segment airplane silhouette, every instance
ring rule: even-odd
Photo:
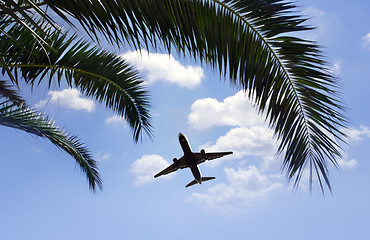
[[[156,178],[160,176],[168,174],[181,169],[189,167],[195,179],[184,187],[188,187],[198,183],[200,184],[204,181],[215,179],[215,177],[202,177],[199,169],[197,165],[206,161],[207,160],[211,160],[222,157],[226,155],[232,154],[234,152],[222,152],[206,153],[203,148],[199,153],[192,152],[191,148],[185,135],[179,132],[179,141],[184,154],[180,159],[173,158],[173,164],[163,170],[154,176]]]

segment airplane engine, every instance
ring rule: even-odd
[[[173,162],[177,167],[178,165],[178,161],[179,161],[176,157],[175,159],[174,157]]]
[[[203,158],[207,159],[207,156],[204,149],[203,148],[200,152]]]

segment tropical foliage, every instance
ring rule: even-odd
[[[128,120],[133,130],[135,139],[139,138],[143,129],[150,134],[147,95],[134,71],[123,61],[87,42],[77,38],[78,26],[82,27],[96,46],[103,38],[112,44],[121,45],[127,44],[137,49],[163,47],[170,53],[172,49],[180,54],[192,57],[219,70],[220,74],[242,89],[249,90],[249,96],[254,99],[258,111],[266,113],[266,119],[274,130],[280,145],[278,152],[284,155],[283,168],[297,186],[305,169],[309,168],[310,182],[316,174],[323,192],[325,185],[331,189],[328,173],[328,161],[337,166],[337,159],[341,157],[339,142],[346,137],[341,130],[346,124],[342,104],[338,98],[338,81],[327,68],[327,63],[318,45],[314,42],[296,37],[296,32],[311,30],[310,26],[305,25],[306,19],[298,14],[296,7],[291,3],[280,0],[116,0],[109,1],[89,0],[75,0],[14,1],[8,0],[1,3],[1,61],[3,74],[8,76],[12,85],[17,85],[19,72],[24,80],[31,85],[44,80],[60,82],[64,77],[69,85],[77,87],[88,96],[94,97],[122,115]],[[59,28],[56,22],[63,22],[69,24],[75,33],[68,33]],[[95,67],[88,68],[92,63],[102,67],[111,64],[112,68],[102,68],[100,72],[95,72]],[[128,74],[124,74],[120,69],[127,69]],[[2,96],[9,96],[10,92],[4,92]]]
[[[126,119],[133,132],[133,136],[136,141],[140,139],[143,131],[150,135],[151,130],[148,95],[137,72],[123,60],[114,54],[103,50],[82,39],[78,39],[76,34],[69,35],[61,30],[59,26],[31,1],[19,2],[7,1],[1,5],[2,9],[0,27],[1,31],[0,40],[0,45],[2,74],[9,77],[8,81],[0,81],[0,98],[4,99],[0,106],[0,124],[22,130],[48,139],[59,148],[64,150],[74,158],[86,174],[91,189],[95,190],[96,186],[101,188],[101,180],[98,173],[96,163],[84,145],[74,136],[67,132],[56,127],[49,118],[33,109],[30,109],[19,94],[16,87],[21,79],[32,87],[37,86],[42,81],[47,81],[50,87],[55,81],[59,86],[63,80],[71,87],[76,87],[84,94],[106,104],[107,108],[112,109]]]

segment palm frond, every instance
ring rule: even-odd
[[[328,175],[327,160],[337,166],[336,159],[341,156],[338,142],[343,140],[345,136],[340,129],[347,124],[342,104],[338,98],[338,81],[326,68],[327,63],[320,48],[316,43],[295,37],[294,32],[312,29],[305,24],[306,19],[297,14],[297,8],[292,3],[280,0],[212,0],[200,1],[158,0],[76,1],[46,0],[47,5],[65,19],[69,15],[76,19],[92,37],[97,38],[102,35],[112,42],[120,44],[126,42],[138,48],[150,45],[156,48],[160,43],[170,51],[173,45],[181,54],[188,54],[220,70],[221,74],[229,78],[231,82],[254,95],[259,111],[267,112],[267,120],[274,129],[277,137],[281,141],[279,152],[285,151],[285,159],[283,165],[290,179],[295,178],[295,185],[299,183],[304,169],[309,165],[309,170],[317,175],[324,192],[323,181],[331,191]]]
[[[28,83],[33,86],[38,84],[42,81],[49,81],[49,85],[55,80],[59,84],[63,81],[67,82],[69,86],[75,86],[86,95],[94,98],[122,116],[127,120],[133,132],[133,137],[137,141],[141,138],[143,131],[151,136],[151,129],[148,94],[144,87],[143,82],[135,69],[122,59],[113,54],[95,47],[91,47],[89,43],[85,41],[76,39],[76,35],[66,38],[66,35],[59,32],[48,32],[47,44],[51,47],[46,51],[26,28],[21,24],[14,24],[6,27],[7,35],[0,35],[0,42],[5,43],[0,46],[0,51],[3,55],[2,73],[12,74],[16,82],[20,76]],[[14,39],[18,41],[14,44]],[[43,30],[46,32],[51,30]]]
[[[45,5],[44,1],[40,0],[23,0],[19,1],[9,0],[5,0],[0,3],[0,13],[1,23],[7,23],[11,22],[15,23],[15,22],[21,25],[39,42],[44,45],[48,45],[46,40],[48,36],[43,25],[46,22],[49,25],[56,31],[60,31],[60,27],[56,23],[40,6]],[[43,24],[40,24],[41,21]]]
[[[52,143],[59,148],[63,150],[73,157],[79,165],[82,171],[85,173],[89,183],[89,187],[94,191],[98,188],[102,189],[102,183],[98,171],[96,162],[92,157],[88,149],[81,143],[77,137],[72,135],[68,132],[62,130],[55,126],[53,121],[47,117],[30,108],[17,105],[8,100],[0,103],[0,125],[9,127],[24,131],[37,136],[48,139]]]
[[[0,81],[0,98],[5,98],[9,100],[18,105],[20,105],[24,103],[24,101],[22,97],[20,96],[16,90],[14,90],[13,85],[8,84],[7,81],[1,80]]]

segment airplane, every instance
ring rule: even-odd
[[[184,155],[179,159],[173,158],[173,164],[163,170],[154,176],[154,178],[171,173],[180,169],[189,167],[195,179],[184,187],[188,187],[194,185],[198,183],[200,184],[204,181],[215,179],[215,177],[202,177],[199,169],[197,165],[206,161],[207,160],[211,160],[225,156],[234,153],[232,152],[222,152],[206,153],[203,148],[199,153],[192,152],[191,148],[185,135],[180,132],[178,137],[180,145],[184,153]]]

